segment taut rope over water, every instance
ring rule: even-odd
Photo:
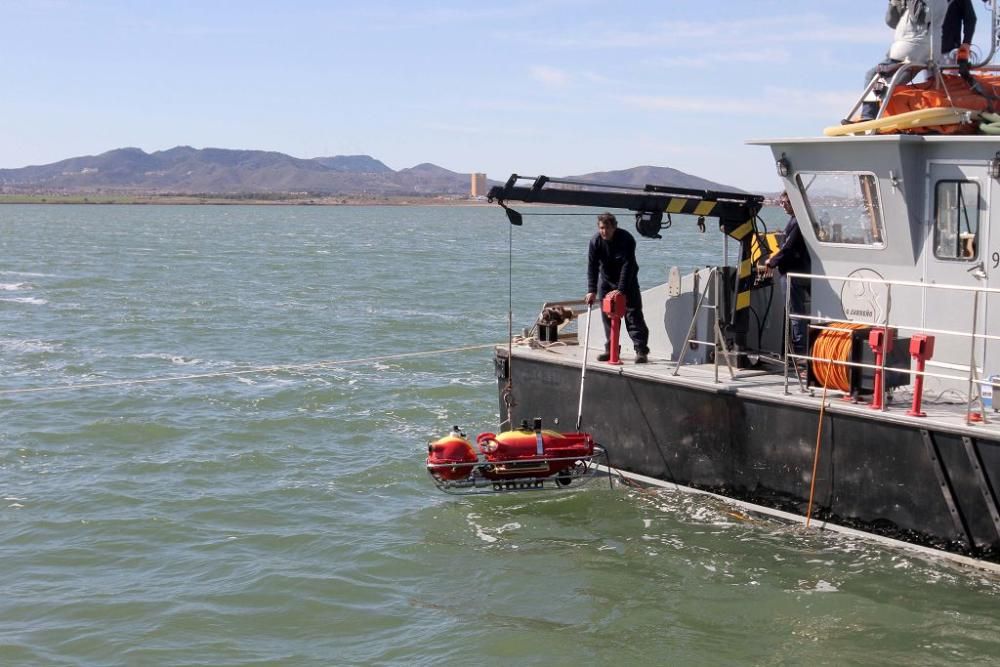
[[[497,343],[484,344],[381,356],[346,360],[329,360],[299,364],[263,366],[232,371],[132,379],[100,382],[0,390],[0,396],[20,394],[53,392],[160,383],[188,380],[196,380],[286,371],[296,371],[371,363],[442,354],[492,348],[496,347]]]

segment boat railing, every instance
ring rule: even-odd
[[[927,67],[923,64],[909,63],[902,63],[894,73],[884,93],[876,93],[875,89],[883,85],[883,76],[876,72],[845,117],[846,121],[850,121],[866,101],[872,96],[878,97],[878,110],[874,119],[882,118],[886,101],[891,98],[892,93],[905,76],[908,82]]]
[[[722,301],[722,290],[721,267],[711,267],[704,288],[699,291],[696,286],[697,297],[690,324],[672,375],[677,376],[685,361],[689,349],[698,346],[704,346],[712,349],[712,359],[714,382],[719,384],[719,361],[720,355],[725,362],[731,379],[735,379],[736,375],[730,349],[722,332],[722,324],[720,316],[720,305]],[[694,338],[702,309],[711,311],[712,333],[713,340],[709,341]],[[708,299],[711,291],[712,297]]]
[[[793,312],[791,308],[790,289],[795,281],[809,281],[814,289],[822,283],[839,284],[855,283],[884,290],[884,301],[875,310],[882,309],[881,318],[851,320],[855,324],[863,324],[883,331],[904,332],[933,336],[945,342],[956,342],[949,349],[959,348],[963,339],[968,341],[968,364],[947,363],[950,367],[958,369],[961,373],[952,373],[915,368],[903,369],[889,366],[889,372],[906,372],[916,377],[941,379],[965,384],[966,422],[986,422],[985,408],[982,398],[982,388],[990,379],[981,377],[976,352],[987,341],[1000,341],[1000,335],[989,333],[986,318],[981,316],[990,295],[1000,295],[1000,289],[987,287],[938,284],[901,280],[795,273],[788,273],[787,277],[789,288],[785,294],[784,317],[784,367],[785,393],[790,394],[789,386],[796,381],[803,392],[808,390],[808,383],[799,369],[800,364],[820,362],[854,368],[871,370],[885,377],[891,342],[888,335],[883,334],[878,364],[823,358],[810,354],[795,353],[792,349],[791,331],[794,320],[808,322],[807,331],[845,331],[844,320],[820,315]],[[971,325],[968,329],[954,329],[931,327],[909,321],[893,310],[893,294],[908,289],[921,291],[921,302],[926,302],[927,291],[966,293],[971,295],[969,318]],[[874,404],[886,410],[885,382],[880,389],[882,395],[874,397]],[[876,294],[876,301],[881,301],[880,295]]]
[[[928,71],[931,76],[936,76],[945,71],[958,71],[959,67],[955,65],[940,65],[930,66],[920,63],[901,63],[894,72],[886,87],[884,92],[876,94],[875,89],[883,84],[883,77],[877,73],[869,82],[844,118],[851,120],[859,110],[864,102],[870,101],[870,96],[875,95],[879,104],[875,117],[871,120],[880,119],[884,116],[886,104],[898,87],[909,83],[922,71]],[[973,65],[974,68],[980,71],[1000,71],[1000,66],[992,65]]]

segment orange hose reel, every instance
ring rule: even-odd
[[[871,325],[847,322],[830,322],[814,339],[811,356],[814,358],[811,363],[812,373],[820,386],[849,393],[851,389],[851,373],[852,367],[840,362],[850,362],[852,358],[853,332],[872,327]]]

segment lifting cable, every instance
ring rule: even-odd
[[[231,371],[121,380],[17,389],[0,390],[0,396],[6,396],[20,394],[53,392],[160,383],[189,380],[194,380],[288,371],[298,371],[387,361],[491,348],[496,347],[497,343],[484,344],[373,357],[344,360],[330,360],[299,364],[263,366]]]
[[[513,328],[512,298],[513,286],[513,223],[508,228],[508,333],[507,366],[506,370],[507,381],[501,393],[501,398],[506,410],[506,420],[500,422],[501,429],[505,424],[513,430],[513,409],[516,404],[514,396],[512,364],[513,358],[512,350],[514,341]],[[522,216],[594,216],[593,212],[578,213],[556,212],[532,212],[530,213],[521,213]],[[507,209],[501,201],[500,205]],[[578,423],[580,419],[578,415]]]
[[[506,407],[506,421],[501,423],[501,428],[505,422],[513,430],[512,413],[514,404],[513,393],[512,359],[513,335],[512,308],[512,282],[513,264],[512,257],[513,225],[508,225],[508,332],[507,369],[507,382],[502,393],[502,399]]]

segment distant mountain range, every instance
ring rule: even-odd
[[[143,194],[284,194],[386,196],[469,195],[471,174],[453,172],[428,162],[396,171],[368,155],[337,156],[303,159],[276,152],[179,146],[168,150],[147,153],[137,148],[119,148],[99,155],[76,157],[46,165],[0,170],[0,193],[57,193],[76,194],[99,193]],[[625,170],[585,174],[566,178],[617,185],[644,185],[648,183],[698,189],[737,190],[670,168],[642,166]]]

